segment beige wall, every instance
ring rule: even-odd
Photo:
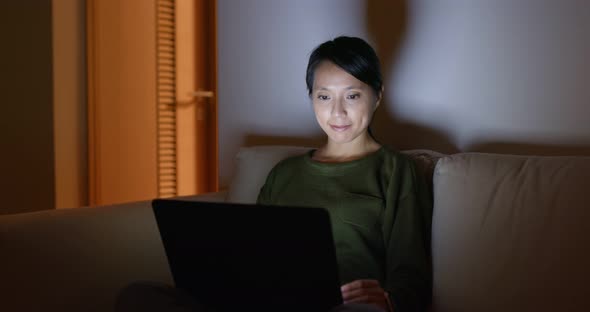
[[[310,50],[325,40],[343,34],[366,37],[376,48],[383,62],[386,92],[384,100],[375,117],[375,133],[382,141],[402,149],[429,148],[449,153],[459,151],[478,151],[543,154],[590,154],[590,2],[581,0],[554,1],[550,0],[462,0],[369,0],[298,0],[252,0],[246,1],[218,0],[218,55],[220,175],[221,185],[227,185],[233,172],[233,159],[240,146],[256,144],[317,144],[322,142],[320,130],[316,125],[305,90],[305,67]]]
[[[366,37],[366,2],[356,0],[331,0],[327,1],[305,0],[296,1],[282,0],[256,0],[246,1],[218,0],[218,109],[220,186],[227,186],[233,172],[233,159],[240,146],[255,144],[316,144],[322,141],[316,138],[322,133],[315,121],[305,88],[305,72],[308,56],[312,48],[328,38],[341,34],[348,34]]]
[[[401,123],[397,133],[407,133],[415,127],[429,129],[447,140],[451,149],[487,151],[511,153],[590,154],[590,8],[590,2],[581,0],[566,0],[562,1],[542,0],[495,1],[491,0],[468,1],[445,0],[441,1],[412,1],[408,15],[407,39],[403,44],[397,66],[391,69],[389,87],[389,114]],[[411,148],[423,140],[423,145],[431,145],[433,136],[426,132],[413,139],[413,135],[397,135],[396,141]]]
[[[55,153],[55,207],[60,208],[68,208],[86,205],[88,200],[87,137],[86,83],[85,26],[85,0],[53,0],[53,64],[54,100],[54,131]]]
[[[0,207],[0,214],[30,211],[53,208],[55,204],[54,184],[53,113],[52,109],[53,97],[52,71],[51,0],[25,0],[21,1],[0,1],[0,36],[3,42],[0,54],[0,83],[2,96],[1,103],[2,111],[0,115],[0,140],[2,148],[0,163],[0,196],[2,203]]]

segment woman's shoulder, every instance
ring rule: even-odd
[[[406,166],[413,166],[414,164],[412,158],[408,155],[391,146],[387,145],[382,145],[382,158],[383,164],[395,167]]]
[[[424,187],[425,192],[432,192],[432,181],[434,169],[439,158],[443,157],[444,155],[434,151],[422,150],[406,150],[402,152],[391,147],[387,147],[387,157],[390,165],[386,165],[390,171],[390,176],[393,177],[414,183],[418,183],[421,188]],[[386,159],[384,163],[388,162]]]
[[[404,152],[401,151],[389,146],[384,146],[383,157],[381,161],[381,171],[391,178],[398,177],[396,178],[415,176],[427,176],[429,172],[425,168],[426,165],[417,160],[412,153]],[[432,170],[430,170],[430,178],[432,175]]]
[[[302,154],[287,157],[281,160],[275,164],[272,170],[273,172],[282,171],[288,171],[297,170],[304,166],[305,162],[305,158],[310,157],[310,154],[314,151],[311,149]]]
[[[419,149],[398,151],[393,148],[389,147],[389,157],[399,164],[396,167],[409,169],[422,176],[426,181],[430,181],[431,184],[434,171],[437,163],[439,159],[445,156],[444,154],[431,150]]]

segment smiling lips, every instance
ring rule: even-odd
[[[330,126],[334,131],[341,132],[345,131],[351,127],[351,125],[330,125]]]

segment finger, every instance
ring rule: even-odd
[[[367,279],[359,279],[361,280],[356,280],[354,281],[341,286],[341,291],[347,291],[360,288],[367,288],[371,287],[380,286],[379,282],[377,280]]]
[[[367,295],[363,295],[347,299],[343,299],[343,303],[345,304],[354,303],[367,303],[369,299],[369,296]]]
[[[343,301],[352,300],[352,299],[361,297],[367,294],[362,290],[364,289],[356,289],[350,291],[342,292],[342,295]]]
[[[347,291],[342,292],[342,294],[343,300],[347,300],[365,295],[376,295],[374,296],[384,295],[384,290],[379,287],[373,287],[371,288],[364,288]]]
[[[368,295],[363,295],[358,297],[347,300],[343,300],[344,305],[345,304],[354,303],[359,303],[372,304],[380,306],[387,306],[387,302],[384,296],[382,295],[366,294]]]

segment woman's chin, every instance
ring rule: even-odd
[[[341,133],[336,133],[338,134],[332,134],[328,136],[329,138],[330,143],[335,144],[339,144],[337,145],[350,143],[354,140],[353,139],[350,135],[345,135]]]
[[[360,144],[361,147],[363,142],[366,142],[366,140],[370,140],[370,136],[362,133],[358,134],[351,131],[341,132],[334,132],[332,131],[327,133],[329,142],[330,144],[343,145],[352,144],[356,145]]]

